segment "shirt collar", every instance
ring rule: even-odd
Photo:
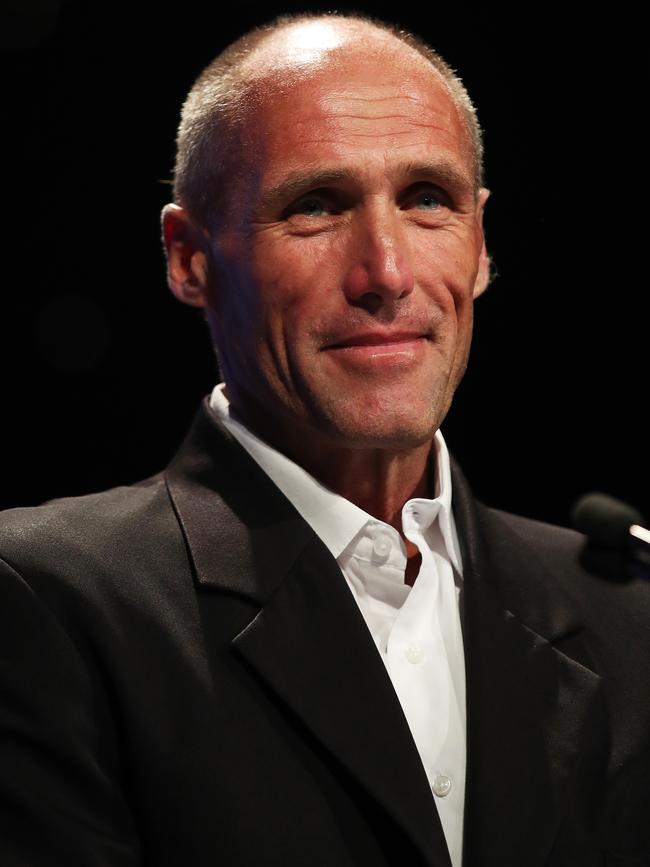
[[[356,505],[327,488],[289,458],[262,440],[231,414],[224,383],[220,383],[213,389],[210,399],[210,407],[227,429],[284,494],[321,539],[336,559],[368,522],[381,523]],[[435,498],[431,500],[422,499],[412,500],[405,504],[404,509],[416,503],[425,507],[434,520],[437,514],[441,534],[451,562],[458,573],[462,573],[460,551],[451,507],[452,489],[449,455],[443,436],[439,430],[435,433],[433,454],[435,486]]]

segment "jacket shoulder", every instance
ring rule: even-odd
[[[137,483],[83,496],[55,499],[38,506],[7,510],[0,513],[0,559],[27,582],[35,592],[48,595],[64,584],[68,589],[90,595],[117,592],[134,583],[134,576],[139,575],[145,582],[148,575],[167,561],[178,563],[185,555],[182,537],[167,491],[163,473]]]
[[[550,562],[557,558],[564,562],[576,562],[586,542],[586,537],[575,530],[485,506],[479,505],[479,517],[486,532],[490,534],[490,542],[497,548],[524,548],[529,552],[533,549],[539,557]]]
[[[81,551],[87,544],[105,536],[123,532],[133,518],[154,512],[160,507],[162,476],[158,475],[129,486],[122,486],[91,494],[53,499],[36,506],[14,508],[0,512],[0,553],[16,550],[35,551],[45,545],[51,551],[69,552],[76,545]]]
[[[467,537],[465,541],[470,561],[486,567],[486,574],[505,576],[509,584],[524,585],[530,580],[547,585],[553,592],[569,585],[574,581],[582,582],[590,578],[582,563],[582,556],[587,540],[584,535],[572,529],[512,513],[486,505],[477,499],[465,497],[461,528]]]
[[[523,584],[529,574],[541,575],[551,592],[573,600],[587,599],[590,606],[600,600],[607,604],[623,604],[636,605],[638,600],[646,600],[650,605],[650,582],[639,580],[625,580],[623,576],[618,580],[610,573],[598,570],[597,564],[585,557],[588,537],[574,530],[479,505],[478,517],[491,561],[509,564],[508,571],[519,576]],[[650,610],[646,604],[644,613],[650,617]]]
[[[494,571],[503,571],[508,577],[508,595],[515,612],[526,612],[528,617],[546,620],[552,619],[552,612],[561,613],[561,617],[587,628],[593,656],[598,659],[602,671],[608,671],[613,678],[617,672],[621,687],[626,680],[644,681],[646,692],[650,681],[650,586],[650,582],[638,578],[631,580],[617,580],[611,575],[596,569],[585,560],[586,537],[573,530],[487,508],[481,507],[480,518]]]

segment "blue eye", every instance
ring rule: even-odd
[[[422,211],[433,212],[443,209],[449,206],[449,199],[446,193],[435,185],[429,182],[417,182],[409,187],[404,193],[402,199],[401,207],[407,209],[413,209]]]
[[[414,204],[419,207],[422,207],[428,210],[433,210],[441,207],[442,203],[440,197],[435,193],[431,191],[423,191],[416,196],[414,200]]]

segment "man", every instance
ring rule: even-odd
[[[0,853],[2,865],[436,865],[641,865],[650,857],[648,785],[648,588],[601,583],[578,567],[579,535],[484,508],[474,501],[438,430],[468,361],[474,300],[488,284],[489,262],[484,243],[480,129],[463,86],[441,59],[406,36],[358,18],[316,16],[281,21],[234,44],[198,79],[183,110],[176,175],[176,202],[162,213],[170,286],[180,300],[206,310],[225,380],[201,406],[186,442],[165,472],[138,485],[5,514],[2,525]]]

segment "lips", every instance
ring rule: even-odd
[[[344,337],[344,338],[326,346],[325,349],[342,349],[352,347],[360,347],[387,346],[404,343],[410,343],[422,339],[429,339],[428,335],[421,332],[409,332],[374,331],[355,334]]]
[[[432,345],[430,335],[411,330],[375,330],[344,335],[340,340],[337,335],[334,341],[325,345],[326,355],[334,365],[352,375],[380,375],[385,383],[387,376],[406,374],[413,371],[428,358],[427,348]]]

